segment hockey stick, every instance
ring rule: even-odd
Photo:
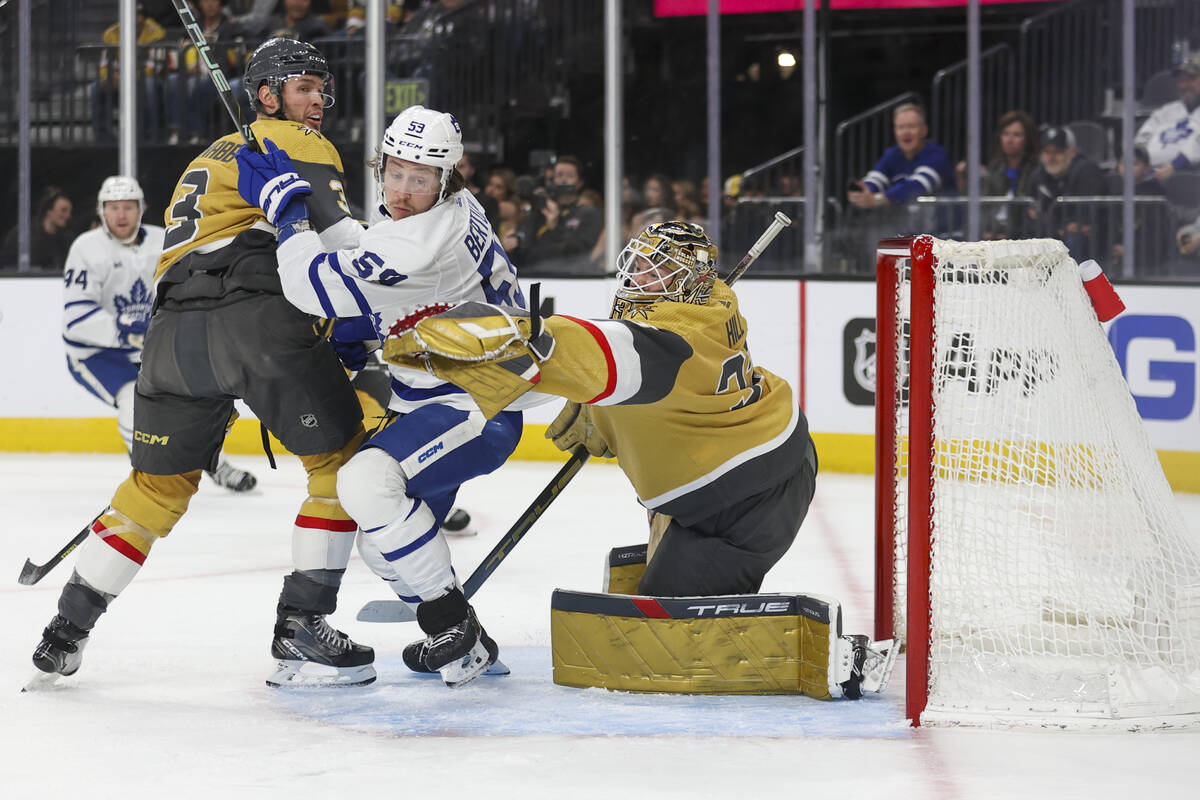
[[[172,0],[173,5],[191,40],[209,73],[211,79],[224,106],[247,146],[257,152],[263,152],[249,124],[242,121],[241,109],[223,72],[214,59],[211,47],[199,26],[186,0]]]
[[[781,212],[776,212],[772,221],[768,227],[738,264],[733,268],[724,280],[727,285],[733,285],[782,230],[792,224],[791,219]]]
[[[31,560],[27,559],[20,572],[18,583],[24,585],[33,585],[40,581],[43,577],[76,549],[85,539],[100,516],[99,514],[79,532],[56,554],[48,561],[41,565],[35,565]]]
[[[570,458],[474,571],[463,585],[464,596],[471,598],[483,583],[509,554],[511,548],[517,544],[579,471],[590,456],[585,447],[579,445],[572,453]],[[371,622],[404,622],[417,620],[412,606],[400,600],[379,600],[366,602],[355,617],[360,621]]]

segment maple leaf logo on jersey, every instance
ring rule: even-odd
[[[153,306],[153,295],[140,277],[131,285],[129,296],[116,295],[113,299],[117,317],[128,322],[149,321]]]

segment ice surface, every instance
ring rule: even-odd
[[[1200,731],[1130,734],[908,728],[902,713],[902,666],[888,692],[859,701],[822,702],[800,697],[691,697],[625,694],[555,687],[550,678],[549,597],[554,587],[598,591],[607,549],[644,540],[644,517],[618,468],[589,463],[478,593],[474,604],[513,672],[508,677],[485,677],[455,692],[404,669],[399,655],[405,643],[420,636],[415,624],[377,625],[355,622],[354,613],[365,600],[387,598],[386,590],[355,557],[347,574],[334,624],[376,649],[379,681],[365,689],[277,691],[262,684],[271,664],[267,650],[281,578],[289,568],[289,528],[303,492],[303,473],[296,459],[284,458],[274,473],[263,458],[234,458],[257,473],[260,489],[251,496],[232,495],[205,480],[187,515],[97,626],[79,673],[46,692],[18,693],[33,671],[28,659],[70,570],[70,559],[33,588],[14,581],[26,556],[43,563],[104,506],[129,467],[120,456],[0,455],[0,599],[6,612],[0,641],[0,798],[24,798],[70,792],[88,798],[367,797],[416,798],[470,793],[489,798],[607,798],[853,797],[856,793],[929,798],[1123,798],[1150,792],[1193,796],[1200,778]],[[872,600],[872,487],[866,476],[821,475],[813,509],[793,549],[768,577],[763,591],[799,591],[830,595],[843,601],[846,632],[870,632]],[[476,538],[451,540],[457,569],[467,575],[556,471],[558,465],[514,462],[464,488],[459,498],[480,532]],[[1189,527],[1200,530],[1200,497],[1179,495]]]

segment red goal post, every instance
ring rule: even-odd
[[[876,388],[876,639],[903,639],[906,656],[906,715],[916,724],[1039,725],[1076,728],[1194,726],[1200,713],[1200,542],[1184,523],[1074,262],[1060,242],[1049,240],[962,243],[923,236],[881,240],[877,254]]]

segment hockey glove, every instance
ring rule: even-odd
[[[555,338],[543,329],[535,339],[530,338],[533,326],[527,311],[471,301],[429,317],[419,311],[397,322],[390,331],[383,348],[383,359],[389,363],[426,371],[465,390],[489,419],[520,396],[531,390],[540,379],[540,364],[552,355]]]
[[[368,316],[337,319],[333,324],[329,341],[342,364],[351,371],[359,371],[366,365],[369,353],[378,348],[379,342],[372,317]]]
[[[568,401],[553,422],[548,426],[545,437],[551,440],[558,449],[569,452],[579,445],[583,445],[591,456],[610,458],[615,457],[602,435],[596,430],[591,414],[591,406]]]
[[[140,311],[123,311],[117,317],[116,322],[119,340],[124,346],[140,350],[144,348],[144,339],[149,323],[149,317]]]
[[[278,227],[282,223],[293,222],[307,214],[298,212],[305,206],[301,201],[298,208],[287,209],[290,202],[312,193],[312,185],[297,173],[288,154],[276,146],[270,139],[264,138],[262,142],[265,152],[257,153],[244,145],[237,151],[238,170],[238,192],[247,203],[262,209],[269,223]]]

